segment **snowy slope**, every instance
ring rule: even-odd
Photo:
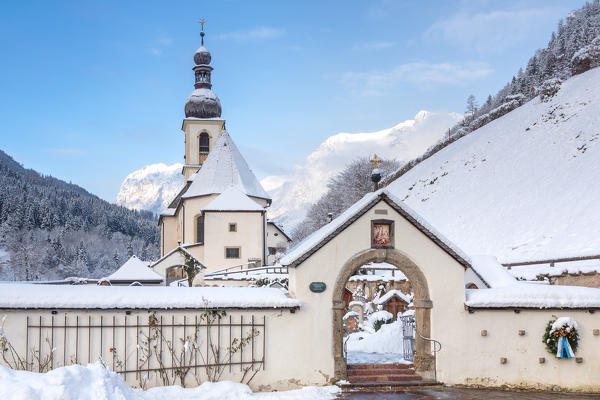
[[[600,253],[600,84],[600,68],[596,68],[563,83],[559,92],[546,104],[537,98],[454,143],[415,167],[390,185],[390,190],[414,209],[451,240],[470,254],[495,254],[503,262]]]
[[[140,209],[152,211],[157,214],[167,207],[176,195],[183,185],[183,176],[181,172],[183,165],[178,163],[171,165],[166,165],[162,163],[157,163],[142,168],[129,174],[125,179],[122,184],[116,200],[116,204],[132,209]]]
[[[391,128],[375,132],[363,133],[339,133],[330,137],[308,156],[304,164],[296,167],[291,175],[281,176],[270,176],[260,182],[272,196],[273,202],[269,212],[270,217],[275,218],[288,232],[303,219],[309,206],[320,198],[325,193],[327,180],[341,171],[346,164],[358,157],[371,156],[375,153],[381,158],[394,158],[400,161],[405,161],[421,155],[425,150],[443,137],[448,128],[462,118],[459,114],[451,113],[421,111],[411,120],[405,121]]]

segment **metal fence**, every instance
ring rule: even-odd
[[[148,314],[133,316],[125,314],[114,315],[74,314],[56,315],[54,311],[51,315],[28,316],[26,320],[25,341],[26,350],[25,361],[31,370],[45,371],[65,365],[90,363],[100,360],[113,370],[123,375],[125,379],[135,373],[135,379],[150,379],[150,373],[167,374],[174,378],[183,371],[193,372],[194,375],[210,373],[216,369],[226,369],[231,372],[239,368],[240,372],[265,368],[266,329],[266,317],[232,316],[216,312],[200,313],[189,315],[176,315],[170,312],[164,315]]]
[[[415,321],[414,316],[402,316],[400,318],[402,323],[403,335],[403,356],[404,360],[413,362],[414,358],[415,338]]]

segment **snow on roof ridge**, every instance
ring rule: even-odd
[[[512,285],[487,289],[467,289],[465,306],[475,308],[508,308],[512,307],[541,309],[548,308],[600,308],[600,289],[575,286],[549,285],[543,285],[520,282],[516,282]]]
[[[199,287],[185,288],[158,286],[103,286],[57,285],[10,284],[0,284],[0,308],[17,308],[88,309],[92,308],[105,309],[182,309],[186,308],[195,309],[220,308],[296,308],[300,306],[300,302],[290,297],[283,290],[272,288],[231,287]]]
[[[226,189],[201,210],[206,211],[264,211],[263,207],[253,200],[247,195],[241,191],[235,186],[231,186]]]
[[[459,248],[452,242],[434,228],[421,216],[385,188],[377,191],[368,193],[337,217],[330,222],[311,234],[289,251],[280,261],[282,265],[288,266],[313,249],[322,241],[371,203],[383,195],[387,197],[427,231],[436,238],[459,257],[470,264],[470,257]]]
[[[513,285],[517,282],[516,278],[507,271],[499,262],[495,256],[487,255],[473,255],[471,266],[476,273],[492,288],[506,287],[507,286]]]
[[[105,278],[110,281],[125,280],[163,280],[163,278],[149,267],[150,262],[142,261],[133,254],[128,260],[115,271]]]
[[[376,304],[383,304],[385,303],[394,296],[399,298],[408,304],[412,301],[412,296],[404,293],[399,290],[395,289],[387,292],[384,295],[377,299],[372,301]]]
[[[247,195],[259,198],[270,200],[270,196],[263,188],[230,136],[224,129],[215,142],[207,158],[200,169],[191,177],[192,184],[182,196],[182,198],[187,198],[212,194],[221,193],[230,186],[237,186],[241,191]]]

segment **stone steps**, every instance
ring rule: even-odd
[[[352,385],[365,386],[374,384],[380,386],[407,384],[414,385],[422,381],[421,377],[415,373],[414,368],[412,364],[352,364],[347,366],[347,370],[348,382]]]

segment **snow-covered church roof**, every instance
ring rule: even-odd
[[[238,188],[241,192],[249,196],[265,199],[270,201],[271,198],[261,185],[243,157],[227,131],[223,130],[221,134],[215,142],[207,158],[200,169],[189,178],[192,182],[188,189],[182,196],[182,198],[188,198],[206,195],[223,193],[231,186]]]
[[[240,191],[238,187],[234,186],[230,186],[201,210],[206,211],[265,211],[265,209],[247,195]]]
[[[381,189],[377,191],[368,193],[362,198],[330,222],[308,236],[289,251],[285,255],[280,261],[283,266],[294,267],[300,264],[332,239],[340,232],[373,207],[380,201],[385,201],[419,230],[432,240],[452,257],[466,268],[471,267],[471,260],[465,253],[434,228],[418,214],[399,199],[387,189]]]
[[[120,267],[114,272],[106,278],[111,282],[122,281],[162,281],[163,279],[161,276],[149,268],[149,262],[142,261],[134,255],[133,255]]]

